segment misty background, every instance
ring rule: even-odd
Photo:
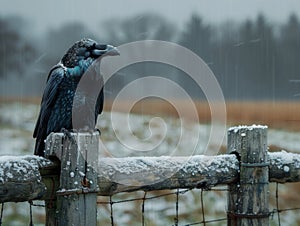
[[[102,7],[100,1],[89,1],[82,3],[75,1],[51,2],[39,3],[35,0],[30,0],[26,4],[16,1],[1,1],[0,20],[0,96],[41,97],[48,73],[51,67],[58,62],[69,47],[75,42],[85,37],[89,37],[99,42],[111,44],[116,46],[138,40],[154,39],[175,42],[190,49],[202,58],[214,73],[220,85],[227,100],[298,100],[300,95],[300,4],[295,1],[286,1],[280,5],[277,1],[252,1],[244,6],[234,0],[221,3],[217,1],[181,1],[175,4],[171,1],[158,2],[154,1],[141,3],[135,0],[124,3],[116,0],[110,2],[104,1]],[[107,83],[105,89],[105,98],[112,98],[128,83],[138,78],[149,75],[158,75],[175,81],[193,97],[199,99],[203,99],[204,95],[199,87],[183,72],[167,65],[147,62],[129,66],[116,73]]]

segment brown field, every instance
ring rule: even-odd
[[[295,131],[300,131],[300,102],[274,101],[276,102],[266,101],[226,101],[227,123],[229,126],[234,125],[238,125],[245,124],[243,125],[262,124],[267,125],[271,128],[284,129]],[[167,116],[178,117],[176,109],[168,102],[156,99],[148,99],[137,102],[129,112],[140,114],[166,115]],[[210,109],[208,103],[204,101],[195,101],[195,105],[197,109],[199,118],[201,123],[209,123],[211,119]],[[0,102],[13,102],[13,101],[25,103],[31,103],[40,104],[40,98],[24,98],[20,97],[4,98],[0,98]],[[118,103],[114,103],[116,107],[115,109],[121,112],[125,112],[131,102],[125,100]],[[187,102],[183,100],[174,100],[173,103],[184,108],[189,108]],[[105,102],[104,110],[110,111],[112,106],[112,101],[109,100]]]
[[[267,125],[272,128],[286,129],[294,131],[300,131],[300,102],[279,102],[255,101],[226,101],[227,121],[227,125],[236,125],[245,124],[243,125],[262,124]],[[172,105],[164,101],[151,100],[139,101],[132,109],[131,112],[141,114],[151,114],[166,115],[178,117],[176,110]],[[198,111],[198,116],[201,122],[209,123],[211,119],[211,115],[209,106],[207,102],[199,101],[194,101]],[[129,103],[125,101],[124,102],[116,104],[118,110],[123,111]],[[111,102],[107,101],[105,108],[108,112],[111,108]],[[187,105],[185,101],[176,101],[176,104],[183,106]]]

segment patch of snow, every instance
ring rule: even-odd
[[[186,157],[172,157],[168,156],[154,157],[129,157],[120,159],[116,158],[101,158],[101,164],[98,170],[100,177],[104,177],[115,182],[129,185],[133,185],[133,182],[139,185],[153,184],[172,177],[176,173],[181,173],[183,178],[189,174],[193,176],[199,176],[199,174],[209,174],[209,172],[214,172],[225,173],[231,170],[238,170],[238,161],[231,155],[208,156],[202,155],[196,155],[198,156]]]
[[[292,132],[280,130],[269,129],[268,132],[268,144],[271,145],[278,147],[278,148],[300,153],[300,141],[299,143],[300,132]]]
[[[38,181],[39,183],[41,180],[40,175],[38,171],[39,166],[43,165],[46,166],[51,163],[51,162],[42,158],[38,156],[34,156],[26,155],[24,156],[0,156],[0,182],[4,183],[5,182],[13,180],[16,181],[20,179],[24,181],[25,180],[30,180],[34,179]]]
[[[240,130],[243,129],[250,130],[250,131],[254,129],[266,129],[269,127],[265,125],[259,125],[253,124],[252,126],[242,125],[231,127],[227,130],[230,131],[234,131],[232,132],[236,133]]]
[[[15,126],[29,131],[33,131],[34,127],[34,124],[33,124],[36,119],[37,115],[36,108],[37,110],[37,105],[29,104],[15,103],[11,103],[13,104],[3,104],[0,109],[0,115],[2,123],[10,124]]]
[[[288,166],[284,166],[284,168],[283,166],[284,172],[289,172],[289,170],[290,170]]]
[[[114,128],[112,128],[110,113],[105,111],[99,118],[99,126],[102,131],[101,140],[102,142],[100,150],[105,150],[105,152],[101,153],[103,157],[109,155],[114,157],[155,156],[189,156],[197,154],[210,153],[216,153],[216,149],[214,149],[214,143],[218,143],[220,141],[218,140],[211,139],[211,146],[206,147],[207,143],[210,138],[211,126],[209,125],[195,124],[172,118],[164,117],[163,120],[154,120],[152,116],[147,116],[131,115],[129,122],[130,130],[124,128],[124,123],[118,123],[118,121],[122,122],[126,121],[128,115],[120,113],[114,113],[114,118],[117,122],[114,122]]]
[[[299,154],[291,153],[287,153],[286,151],[282,151],[280,152],[273,152],[269,153],[271,162],[271,164],[275,166],[279,169],[283,169],[285,172],[289,172],[290,168],[286,165],[291,164],[292,164],[295,169],[300,169],[300,159]]]

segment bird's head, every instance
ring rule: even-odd
[[[64,66],[72,68],[73,67],[77,66],[80,60],[83,60],[89,58],[96,59],[102,56],[110,56],[119,55],[119,52],[117,48],[111,45],[103,44],[99,44],[95,41],[91,39],[87,38],[85,38],[73,44],[73,46],[69,48],[67,52],[63,57],[61,61],[62,62]]]

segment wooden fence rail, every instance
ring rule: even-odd
[[[228,225],[268,225],[268,182],[300,182],[300,155],[282,151],[273,153],[267,152],[267,127],[261,126],[232,127],[228,132],[228,154],[213,156],[169,157],[98,158],[99,135],[87,133],[72,134],[72,139],[68,139],[59,133],[53,133],[47,138],[46,149],[46,158],[34,156],[20,156],[0,157],[0,202],[18,202],[34,200],[45,200],[46,204],[47,225],[96,225],[96,207],[97,195],[110,195],[122,192],[141,190],[145,191],[180,188],[207,188],[218,185],[229,185],[228,204]]]

